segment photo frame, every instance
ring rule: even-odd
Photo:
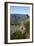
[[[5,43],[8,44],[23,43],[32,43],[33,41],[33,4],[31,3],[27,3],[15,2],[5,2]]]

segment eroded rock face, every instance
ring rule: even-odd
[[[23,26],[25,25],[21,25],[20,27],[20,31],[23,33],[25,33],[25,29],[27,29]]]
[[[22,23],[21,25],[14,26],[16,25],[11,26],[11,32],[13,33],[17,31],[22,31],[20,32],[25,33],[25,29],[26,29]]]

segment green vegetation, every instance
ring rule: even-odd
[[[29,34],[30,28],[30,24],[29,20],[27,20],[23,22],[24,25],[26,29],[26,33],[27,31]]]
[[[29,20],[28,22],[27,20],[23,22],[24,25],[26,29],[25,31],[26,31],[24,34],[20,31],[16,31],[16,32],[10,34],[11,38],[10,36],[10,39],[26,39],[26,35],[25,37],[26,33],[26,32],[29,33],[29,26],[30,28],[29,24],[30,26]]]
[[[24,33],[23,35],[21,31],[17,31],[12,34],[11,35],[10,39],[25,39],[26,38]]]

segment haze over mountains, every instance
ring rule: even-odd
[[[10,14],[10,24],[14,24],[17,20],[19,23],[25,19],[29,18],[29,15],[27,14]]]

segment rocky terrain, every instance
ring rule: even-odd
[[[10,15],[10,34],[12,34],[17,31],[17,32],[19,31],[22,32],[23,35],[26,32],[25,36],[28,38],[29,38],[29,33],[25,31],[29,31],[29,15],[28,14],[12,14]],[[28,30],[27,29],[28,29]],[[26,35],[27,34],[27,35]]]

